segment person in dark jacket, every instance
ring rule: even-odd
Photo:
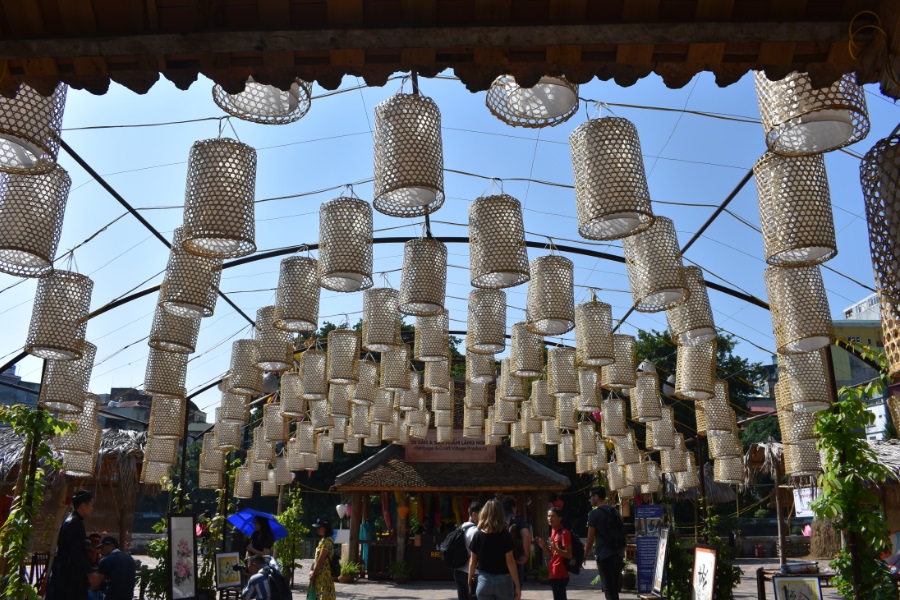
[[[136,577],[135,562],[131,556],[120,551],[118,540],[112,536],[106,536],[101,541],[98,547],[102,557],[99,563],[98,572],[89,574],[89,579],[94,590],[103,590],[106,600],[133,600]]]
[[[72,510],[61,525],[58,535],[56,553],[52,563],[47,592],[45,600],[88,600],[88,575],[91,570],[91,565],[85,545],[86,539],[84,520],[90,516],[94,507],[94,497],[90,491],[80,490],[72,496]]]

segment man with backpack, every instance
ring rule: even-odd
[[[620,514],[617,509],[606,502],[606,490],[602,486],[590,490],[590,500],[593,507],[588,517],[588,532],[585,548],[585,557],[588,555],[596,539],[596,557],[598,568],[603,580],[606,600],[619,600],[619,592],[622,576],[622,569],[624,565],[625,535],[624,523]]]
[[[475,600],[474,588],[470,590],[468,579],[468,570],[471,553],[471,543],[477,528],[477,523],[481,507],[481,502],[475,501],[469,505],[469,521],[463,523],[459,529],[448,534],[448,544],[442,548],[442,554],[446,562],[452,561],[451,566],[454,566],[454,577],[456,583],[458,600]],[[464,561],[460,566],[455,566],[462,557]],[[464,548],[465,553],[461,552]]]
[[[526,520],[517,514],[517,504],[515,498],[511,496],[507,496],[502,500],[502,504],[510,533],[513,539],[513,557],[516,562],[520,586],[524,587],[525,575],[525,566],[528,561],[531,552],[532,536],[531,530]]]
[[[254,555],[246,560],[246,567],[249,577],[247,584],[243,590],[241,596],[242,600],[290,600],[291,594],[288,584],[284,577],[280,572],[271,556]]]

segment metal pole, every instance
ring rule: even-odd
[[[702,508],[702,518],[705,523],[708,519],[708,510],[706,493],[705,470],[705,462],[703,457],[702,444],[702,437],[698,434],[695,438],[695,451],[696,461],[699,466],[699,478],[700,500]],[[704,533],[704,543],[708,543],[708,533]]]
[[[187,480],[186,466],[188,446],[189,442],[188,437],[188,429],[190,400],[185,399],[185,403],[184,418],[181,459],[180,469],[181,471],[181,478],[176,506],[179,513],[183,512],[184,508],[184,497]]]

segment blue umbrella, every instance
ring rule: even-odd
[[[284,526],[277,522],[274,515],[253,509],[249,508],[245,508],[227,517],[227,521],[233,525],[240,531],[250,537],[254,532],[254,517],[261,517],[267,519],[275,541],[287,537],[288,533]]]

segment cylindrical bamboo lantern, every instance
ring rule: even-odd
[[[417,317],[413,355],[415,359],[426,363],[448,361],[451,355],[449,345],[449,314],[448,310],[443,310],[435,315]]]
[[[274,323],[276,319],[276,306],[261,307],[257,312],[256,325],[256,338],[259,351],[259,357],[255,367],[263,371],[273,371],[278,372],[286,370],[293,366],[293,345],[291,332],[275,328]]]
[[[616,398],[609,398],[601,402],[601,432],[603,438],[615,438],[625,436],[625,404],[623,400]]]
[[[368,435],[369,427],[369,417],[371,404],[367,405],[361,405],[355,404],[351,406],[351,415],[350,426],[353,430],[353,435],[364,437]]]
[[[189,354],[195,352],[200,326],[200,317],[185,317],[174,314],[157,305],[155,312],[148,343],[151,347],[162,351]]]
[[[245,396],[223,392],[221,396],[220,405],[217,420],[228,423],[246,424],[249,419],[249,409],[247,405],[248,398]],[[289,390],[290,384],[290,379],[282,376],[282,402],[284,402],[287,396],[285,392]]]
[[[184,233],[183,227],[175,228],[166,271],[165,279],[160,289],[159,304],[171,313],[184,317],[207,317],[213,315],[217,299],[221,275],[222,259],[198,256],[186,252],[182,246]]]
[[[685,449],[683,434],[676,433],[674,436],[674,444],[672,448],[667,450],[660,451],[660,468],[663,473],[679,473],[687,470],[687,453]]]
[[[300,453],[313,453],[315,450],[315,437],[313,425],[311,421],[301,421],[296,424],[295,438],[297,442],[297,451]]]
[[[413,372],[407,372],[408,383],[408,389],[397,391],[397,399],[400,411],[419,410],[420,388],[419,373]]]
[[[262,372],[255,366],[259,361],[259,349],[256,340],[243,339],[233,342],[230,364],[230,393],[254,396],[262,393]]]
[[[275,477],[275,471],[272,469],[268,469],[266,475],[266,479],[260,481],[260,496],[266,497],[277,496],[278,494],[278,486]]]
[[[800,444],[789,444],[784,446],[784,454],[785,472],[787,476],[814,476],[819,474],[822,470],[821,458],[815,443],[802,443]]]
[[[506,292],[496,289],[474,289],[469,294],[466,346],[468,352],[478,354],[494,354],[505,351],[506,341],[505,335],[506,327]]]
[[[358,381],[358,368],[360,348],[360,336],[358,332],[346,329],[336,329],[329,332],[327,338],[327,378],[329,383],[354,383]]]
[[[554,398],[548,394],[547,380],[537,380],[532,383],[531,404],[532,418],[539,421],[555,420],[556,414],[556,403]]]
[[[547,353],[548,357],[548,386],[549,394],[555,397],[574,397],[579,393],[575,362],[576,353],[574,348],[568,347],[555,347],[549,349]]]
[[[235,478],[235,485],[234,494],[235,498],[246,499],[252,498],[254,490],[253,482],[250,477],[249,467],[245,466],[237,467]]]
[[[333,416],[334,426],[328,431],[332,439],[335,444],[343,444],[346,442],[349,419],[351,417],[345,416]]]
[[[447,271],[447,249],[444,244],[432,238],[421,238],[408,241],[405,245],[399,301],[399,311],[407,315],[420,316],[436,315],[444,311]]]
[[[148,430],[148,437],[175,439],[182,438],[184,430],[186,402],[185,398],[159,397],[154,397],[151,402],[151,407]]]
[[[576,207],[581,237],[594,240],[611,240],[633,235],[647,229],[654,220],[638,134],[635,125],[624,118],[608,117],[587,121],[574,130],[569,139],[575,180]]]
[[[529,454],[533,456],[541,456],[546,455],[546,447],[544,442],[542,433],[533,433],[529,434]]]
[[[702,400],[713,396],[715,392],[716,351],[717,347],[715,338],[709,341],[695,344],[690,346],[679,346],[677,350],[677,358],[675,392],[676,397],[687,400]]]
[[[416,217],[436,212],[444,204],[443,159],[440,110],[431,98],[415,94],[396,94],[375,107],[374,140],[374,206],[379,212],[396,217]]]
[[[543,340],[541,336],[529,331],[525,322],[520,322],[512,325],[511,332],[510,361],[512,369],[511,373],[514,377],[525,378],[533,378],[540,377],[544,369],[543,356]]]
[[[310,419],[314,429],[317,432],[326,430],[332,427],[334,423],[328,400],[311,400],[309,404]]]
[[[822,353],[830,350],[825,349],[806,353],[777,355],[779,383],[786,384],[792,408],[795,412],[813,412],[826,409],[831,404],[831,396],[828,387],[828,378]]]
[[[314,258],[294,256],[281,260],[278,285],[276,293],[276,307],[278,307],[278,317],[274,324],[276,328],[294,332],[315,331],[317,328],[321,293],[317,275],[318,263]]]
[[[743,458],[739,457],[732,457],[730,458],[721,458],[714,461],[714,480],[719,483],[740,485],[744,483],[746,478],[745,475]]]
[[[302,453],[299,452],[297,442],[294,438],[288,442],[287,449],[287,453],[288,468],[292,471],[299,471],[303,469],[305,462]]]
[[[625,436],[614,438],[614,445],[616,453],[616,462],[622,465],[630,465],[640,462],[640,453],[635,442],[633,431],[626,429]]]
[[[326,434],[318,434],[316,440],[316,457],[319,463],[329,463],[333,462],[334,448],[334,444],[332,438]]]
[[[267,413],[264,411],[262,424],[253,430],[252,460],[257,463],[261,463],[267,466],[270,462],[274,460],[274,441],[267,440],[266,421]],[[278,413],[268,413],[272,415]]]
[[[660,419],[662,406],[659,391],[659,384],[658,375],[654,372],[643,372],[637,374],[635,387],[630,394],[632,419],[641,423],[646,423]]]
[[[483,427],[485,418],[485,411],[482,409],[477,409],[466,407],[464,407],[463,416],[463,425],[465,429],[476,429],[480,431]]]
[[[625,473],[621,465],[614,461],[606,464],[607,476],[607,481],[609,490],[616,491],[625,487]]]
[[[606,389],[617,390],[635,387],[636,380],[635,365],[636,361],[635,346],[635,337],[627,335],[613,334],[614,362],[601,368],[601,386]]]
[[[743,447],[736,431],[725,434],[709,437],[709,452],[710,458],[714,459],[743,456]]]
[[[530,262],[531,279],[528,284],[527,303],[527,326],[529,331],[544,336],[562,334],[574,328],[574,266],[571,260],[559,255],[549,255],[536,258]]]
[[[837,254],[833,216],[824,159],[823,155],[803,156],[782,156],[772,153],[766,153],[758,160],[753,169],[757,188],[765,259],[768,264],[789,267],[819,264],[831,259]]]
[[[144,457],[147,462],[173,465],[178,461],[179,453],[179,442],[177,438],[170,439],[154,437],[155,438],[148,438],[144,450]]]
[[[190,150],[185,198],[183,237],[183,247],[188,253],[213,258],[234,258],[251,254],[256,251],[254,214],[255,210],[256,151],[247,145],[228,137],[196,141]]]
[[[888,375],[893,379],[900,378],[900,305],[882,292],[880,299],[883,343],[887,364]]]
[[[372,275],[373,255],[372,243],[373,231],[373,218],[371,205],[357,198],[341,197],[321,204],[320,210],[318,278],[320,287],[339,292],[352,292],[367,289],[373,285]]]
[[[186,393],[185,389],[188,355],[165,352],[151,348],[149,352],[144,381],[144,391],[148,394],[159,397],[183,398]]]
[[[449,391],[450,387],[450,364],[447,359],[442,361],[430,361],[425,363],[423,388],[426,391],[434,393],[445,393]]]
[[[289,485],[293,480],[293,474],[289,468],[288,464],[288,460],[286,456],[280,456],[276,458],[274,471],[275,473],[275,483],[278,485]]]
[[[394,397],[393,393],[383,388],[378,388],[376,395],[376,400],[370,407],[370,422],[381,424],[389,424],[393,422],[394,406]]]
[[[216,446],[215,432],[210,432],[203,435],[203,444],[201,454],[201,465],[206,470],[219,472],[223,472],[225,466],[224,461],[226,452],[219,450]]]
[[[652,494],[660,492],[660,472],[659,465],[653,461],[648,461],[646,464],[647,476],[647,483],[641,486],[641,494]]]
[[[576,454],[581,455],[593,455],[597,453],[597,443],[596,430],[593,422],[587,421],[583,421],[577,424],[576,433]]]
[[[409,390],[410,351],[408,345],[404,344],[390,351],[381,353],[381,370],[380,387],[390,391]]]
[[[578,370],[579,395],[576,402],[576,411],[581,412],[591,413],[600,411],[600,398],[601,394],[599,386],[599,375],[596,369],[587,369],[583,368]]]
[[[521,421],[523,428],[523,433],[527,434],[538,433],[542,432],[541,421],[535,419],[533,413],[532,402],[529,400],[522,403],[521,408]]]
[[[378,383],[378,364],[370,360],[360,360],[358,368],[359,379],[356,385],[353,389],[352,403],[360,405],[367,406],[373,403],[375,399],[376,390]]]
[[[893,209],[900,194],[900,134],[895,134],[877,142],[861,161],[860,176],[865,202],[870,248],[875,275],[875,281],[880,297],[894,303],[900,303],[900,240],[896,233],[900,228],[900,212]],[[888,313],[884,309],[883,299],[883,314]]]
[[[855,74],[845,74],[829,87],[813,89],[808,73],[794,72],[782,79],[774,81],[769,80],[763,71],[755,71],[754,76],[761,117],[766,136],[766,144],[772,152],[789,156],[817,154],[837,149],[865,138],[869,131],[869,122],[863,88],[855,82]]]
[[[436,428],[436,443],[440,444],[447,443],[452,443],[454,440],[454,436],[452,428],[446,427]]]
[[[488,416],[486,420],[489,422],[489,428],[487,422],[485,429],[489,430],[491,437],[504,437],[508,435],[508,423],[498,421],[496,415],[496,408],[491,406],[488,410]]]
[[[781,354],[793,354],[814,351],[829,345],[835,336],[827,298],[819,266],[794,267],[788,268],[772,266],[766,268],[764,276],[768,293],[777,350]]]
[[[447,410],[435,410],[434,413],[434,423],[436,427],[452,427],[453,423],[453,411]]]
[[[563,463],[574,463],[576,459],[574,448],[574,434],[570,433],[561,433],[560,435],[558,447],[558,462]]]
[[[82,344],[82,357],[75,360],[50,360],[45,363],[46,367],[40,388],[39,405],[49,410],[64,413],[78,413],[82,412],[91,375],[96,352],[96,346],[86,341]]]
[[[201,489],[214,490],[222,488],[223,475],[222,473],[209,471],[200,470],[198,473],[198,488]]]
[[[363,439],[363,445],[367,447],[378,447],[382,445],[381,424],[377,423],[371,423],[366,436]]]
[[[41,277],[51,270],[59,242],[68,195],[71,185],[71,179],[65,170],[57,166],[46,173],[29,175],[11,174],[0,174],[0,222],[5,224],[0,230],[0,272],[22,277]],[[0,148],[9,142],[0,135]],[[0,166],[5,157],[0,153]]]
[[[350,408],[355,389],[355,384],[330,384],[329,391],[328,401],[331,413],[333,417],[350,417],[351,413]]]
[[[575,459],[575,464],[576,474],[583,475],[593,473],[593,468],[594,456],[586,454],[576,454]]]
[[[319,467],[319,463],[318,458],[316,453],[303,454],[305,464],[304,465],[304,470],[311,471],[317,470]],[[380,439],[379,444],[380,446]]]
[[[7,173],[34,174],[46,173],[56,166],[61,128],[68,86],[60,82],[51,95],[45,96],[26,84],[20,84],[14,98],[0,97],[0,171]]]
[[[510,447],[514,449],[524,449],[528,448],[528,439],[527,434],[524,433],[521,421],[518,421],[510,425]]]
[[[488,405],[488,398],[487,389],[488,383],[473,381],[466,381],[465,386],[464,406],[471,408],[486,408]]]
[[[308,113],[311,105],[312,84],[296,78],[287,90],[282,90],[277,87],[256,82],[252,76],[247,80],[243,91],[230,95],[218,84],[213,86],[212,93],[214,102],[225,112],[239,119],[260,124],[282,125],[296,122]]]
[[[389,288],[371,288],[364,291],[363,296],[362,343],[363,349],[373,352],[386,352],[402,344],[400,333],[401,316],[398,310],[399,291]]]
[[[514,401],[503,400],[498,398],[495,403],[495,420],[502,423],[512,423],[517,422],[519,418],[518,411],[518,403]]]
[[[521,203],[513,197],[504,194],[478,198],[469,205],[469,241],[471,283],[472,287],[498,289],[515,286],[528,281],[530,278]]]
[[[496,377],[496,367],[494,355],[476,354],[467,353],[466,358],[466,380],[471,382],[487,384],[493,381]]]
[[[315,348],[309,348],[301,354],[300,365],[300,369],[302,381],[302,392],[304,399],[311,400],[323,399],[327,397],[327,354],[324,352]]]
[[[643,312],[658,312],[675,307],[687,300],[688,292],[683,271],[683,265],[674,224],[671,219],[664,217],[657,217],[649,228],[642,232],[623,239],[623,248],[629,282],[636,310]]]
[[[432,395],[432,410],[454,410],[455,405],[452,387],[448,392],[434,392]]]
[[[647,449],[664,450],[673,448],[675,443],[673,419],[674,421],[673,410],[671,407],[663,406],[661,409],[661,418],[656,421],[651,421],[646,424],[646,433],[645,446]]]
[[[681,304],[666,310],[667,321],[672,338],[678,345],[692,345],[715,339],[717,335],[710,302],[701,268],[695,267],[684,267],[683,272],[688,294],[687,300]]]
[[[698,432],[700,428],[700,422],[701,405],[704,422],[704,432],[711,437],[733,431],[734,412],[730,405],[729,387],[726,381],[716,380],[714,386],[715,392],[713,396],[697,403],[698,423]]]
[[[776,385],[776,401],[778,421],[782,435],[783,444],[790,444],[814,442],[817,437],[813,430],[818,417],[818,412],[796,412],[792,410],[790,390],[789,386],[780,381]]]
[[[361,446],[362,438],[358,437],[354,435],[350,435],[350,432],[348,428],[348,435],[343,445],[342,450],[345,454],[359,454],[361,451]]]
[[[519,402],[524,400],[527,396],[526,384],[526,380],[513,376],[511,372],[512,369],[509,357],[500,360],[500,377],[498,389],[499,397],[504,400]]]
[[[575,399],[572,395],[565,397],[557,397],[556,419],[555,422],[557,427],[562,430],[567,429],[574,429],[577,427],[575,407]]]
[[[65,456],[92,456],[95,463],[100,446],[101,436],[101,430],[97,422],[97,416],[99,404],[99,398],[92,394],[85,394],[84,405],[82,412],[76,414],[68,415],[68,420],[76,425],[76,429],[55,437],[53,446]],[[80,461],[82,466],[88,467],[85,461]]]
[[[685,455],[685,470],[675,473],[675,479],[677,490],[682,491],[694,488],[699,486],[699,479],[696,465],[693,453],[689,453]]]
[[[282,408],[282,413],[285,417],[296,418],[301,418],[305,416],[307,408],[305,399],[302,396],[302,382],[299,374],[295,372],[288,372],[281,375],[280,386],[280,401]]]
[[[244,425],[242,424],[221,422],[217,421],[214,428],[214,432],[216,436],[216,448],[225,451],[232,451],[240,448],[243,440],[243,433]]]
[[[594,300],[575,306],[575,325],[576,361],[579,366],[602,366],[614,362],[613,340],[611,328],[612,324],[611,305]]]
[[[53,269],[38,280],[30,324],[24,351],[39,358],[54,360],[74,360],[82,357],[84,341],[93,285],[92,280],[86,276],[72,272]]]
[[[579,105],[578,86],[568,81],[564,76],[542,76],[533,87],[523,88],[518,84],[513,76],[508,74],[500,76],[494,80],[485,97],[486,106],[493,115],[508,125],[529,128],[539,128],[555,126],[567,120],[576,113]]]
[[[627,465],[625,469],[626,482],[627,486],[632,486],[637,487],[646,484],[648,480],[647,462],[639,462]]]

